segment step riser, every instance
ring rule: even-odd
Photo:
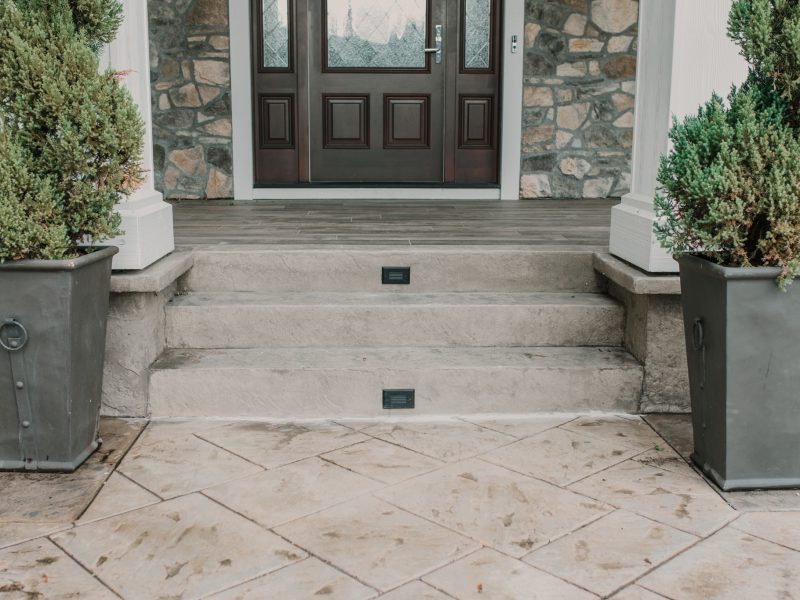
[[[397,370],[386,368],[358,370],[317,369],[155,370],[151,377],[150,397],[152,417],[192,417],[196,416],[282,418],[384,417],[388,415],[432,415],[479,413],[579,412],[586,411],[633,412],[637,409],[643,374],[639,368],[604,369],[589,368],[551,369],[500,367]],[[416,406],[415,410],[389,411],[382,409],[382,389],[415,388]]]
[[[564,304],[547,306],[504,305],[480,306],[339,306],[333,305],[265,306],[174,306],[167,309],[167,346],[173,348],[211,348],[405,346],[478,346],[617,346],[622,344],[623,310],[620,305],[586,306]]]
[[[526,291],[601,292],[602,284],[592,268],[592,252],[568,251],[513,251],[483,246],[480,250],[458,249],[361,250],[325,249],[306,250],[196,251],[194,268],[188,273],[184,285],[192,291],[229,291],[409,292],[486,291],[505,292]],[[411,267],[411,285],[381,285],[381,270],[383,266],[398,267]]]

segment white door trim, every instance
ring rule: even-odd
[[[469,188],[447,187],[416,188],[402,187],[379,188],[373,187],[291,187],[257,188],[253,186],[254,175],[252,129],[253,125],[251,67],[250,0],[229,0],[232,122],[233,150],[234,196],[237,200],[293,199],[322,199],[373,198],[377,196],[394,199],[494,199],[515,200],[519,198],[521,143],[523,64],[524,48],[524,0],[504,0],[504,23],[501,126],[502,132],[500,188]],[[511,37],[516,35],[517,43],[516,53],[512,53]]]

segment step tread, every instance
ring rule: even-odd
[[[279,292],[242,291],[238,292],[194,292],[174,298],[167,308],[218,306],[246,307],[251,306],[456,306],[523,306],[527,305],[546,306],[582,306],[605,307],[620,305],[617,301],[605,295],[596,293],[556,292],[370,292],[357,293],[337,292]]]
[[[625,349],[614,347],[458,347],[428,348],[401,347],[345,348],[312,347],[308,348],[246,349],[168,349],[151,368],[156,371],[183,370],[250,370],[255,369],[276,370],[372,370],[385,367],[394,370],[416,370],[496,368],[577,369],[641,369],[641,365]]]

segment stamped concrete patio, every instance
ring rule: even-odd
[[[413,600],[458,598],[521,599],[783,599],[800,598],[800,497],[794,492],[719,495],[680,456],[687,451],[685,418],[552,416],[529,418],[467,418],[433,421],[366,421],[283,423],[206,421],[152,422],[138,435],[143,424],[112,420],[106,448],[73,476],[2,474],[4,500],[0,507],[0,598],[71,598],[360,599]]]

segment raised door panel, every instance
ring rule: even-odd
[[[351,148],[369,148],[369,95],[352,96],[326,95],[323,98],[323,106],[324,148],[338,148],[342,149]]]
[[[294,120],[294,101],[292,96],[275,96],[263,95],[259,97],[260,111],[260,148],[294,148],[293,124]]]
[[[471,97],[461,96],[460,102],[459,148],[491,148],[493,135],[493,99],[489,97]]]
[[[384,148],[428,148],[430,144],[430,96],[424,95],[411,96],[397,95],[384,95]]]

